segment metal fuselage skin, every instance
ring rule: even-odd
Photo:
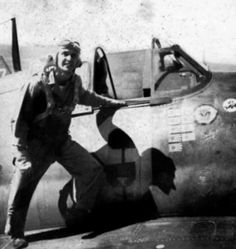
[[[117,58],[114,54],[109,57],[112,75],[122,75],[123,78],[115,82],[118,98],[127,99],[135,104],[115,110],[104,109],[85,115],[80,114],[75,109],[70,131],[73,138],[90,152],[104,167],[106,178],[102,192],[102,197],[105,202],[119,202],[132,201],[140,198],[150,190],[160,216],[168,216],[235,215],[236,171],[236,87],[235,83],[236,73],[213,73],[212,77],[201,80],[196,80],[198,72],[193,69],[191,64],[190,70],[185,64],[183,71],[173,70],[164,77],[163,73],[167,68],[156,67],[161,61],[160,52],[149,50],[134,53],[122,53]],[[12,162],[10,121],[17,98],[18,89],[26,80],[21,74],[10,76],[0,81],[1,126],[0,133],[0,232],[3,232],[6,216],[7,204],[11,178],[14,170]],[[26,226],[27,230],[61,226],[63,222],[57,207],[59,191],[70,178],[69,174],[58,163],[54,163],[43,177],[38,186],[31,203]],[[119,71],[120,61],[124,62],[135,61],[126,65]],[[144,89],[149,89],[148,97],[144,97]],[[111,97],[113,92],[108,85],[108,92]],[[162,101],[163,97],[169,97],[170,101]],[[176,83],[180,86],[173,85],[175,90],[171,91],[171,85]],[[121,81],[128,82],[126,86],[122,86]],[[169,88],[165,88],[165,82],[169,83]],[[183,87],[181,81],[188,83]],[[153,99],[158,101],[152,104]],[[163,75],[163,81],[159,80]]]

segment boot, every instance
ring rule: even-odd
[[[28,242],[24,239],[26,238],[12,238],[13,242],[13,248],[17,249],[24,248],[28,246]]]

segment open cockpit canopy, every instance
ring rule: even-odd
[[[96,49],[94,61],[94,77],[93,79],[94,89],[97,93],[111,96],[120,99],[128,99],[148,97],[180,97],[193,92],[205,86],[211,80],[211,73],[184,51],[180,46],[176,45],[164,48],[161,47],[159,42],[157,47],[153,46],[151,49],[123,52],[105,54],[103,50],[100,47]]]

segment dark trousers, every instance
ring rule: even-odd
[[[30,201],[39,181],[49,167],[54,161],[58,161],[73,177],[73,198],[79,208],[89,210],[93,208],[104,177],[102,168],[92,156],[81,146],[75,142],[69,139],[61,146],[58,146],[56,149],[45,145],[38,140],[34,139],[29,145],[27,150],[17,152],[15,163],[15,170],[12,181],[8,206],[8,212],[6,226],[6,232],[14,237],[20,237],[24,236],[24,229],[27,213],[29,207]]]

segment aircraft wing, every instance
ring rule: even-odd
[[[152,249],[180,249],[201,249],[210,248],[214,249],[227,248],[236,248],[236,217],[176,217],[174,218],[161,218],[145,222],[135,224],[118,229],[115,229],[107,231],[93,231],[78,233],[70,233],[64,229],[56,230],[39,231],[33,232],[28,232],[27,239],[29,240],[31,249],[47,249],[45,248],[56,249],[65,248],[69,249],[76,248],[91,249],[95,248],[99,249],[110,248],[135,249],[139,248]],[[11,245],[4,236],[0,236],[0,245],[5,249],[10,248]]]

